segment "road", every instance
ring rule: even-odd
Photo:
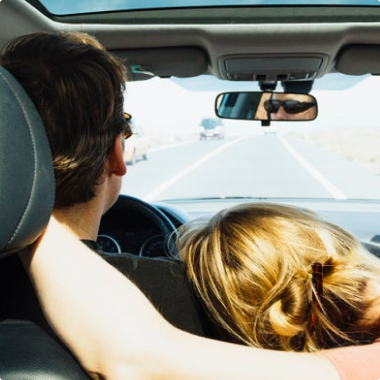
[[[149,201],[188,197],[242,196],[255,197],[300,197],[345,199],[349,198],[380,199],[380,176],[374,175],[357,164],[340,158],[297,138],[275,134],[265,134],[246,137],[228,137],[222,140],[195,141],[152,150],[147,161],[142,161],[133,166],[128,167],[128,173],[123,180],[122,193],[139,197]]]

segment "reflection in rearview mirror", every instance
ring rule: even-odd
[[[216,102],[216,114],[221,118],[245,120],[274,121],[307,121],[314,120],[317,116],[317,101],[313,96],[306,94],[271,92],[230,92],[218,95]]]

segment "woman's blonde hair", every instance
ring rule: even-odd
[[[366,291],[368,285],[379,279],[380,265],[377,258],[371,255],[352,235],[338,227],[323,220],[311,211],[290,206],[265,203],[253,203],[240,205],[220,212],[209,220],[195,220],[183,226],[180,231],[178,242],[179,255],[186,264],[189,277],[210,314],[223,330],[228,332],[233,341],[256,347],[298,351],[315,351],[320,349],[356,343],[371,342],[380,334],[380,322],[366,319],[366,314],[374,302],[373,295]],[[322,271],[318,287],[315,283],[318,274],[313,272],[316,264]]]

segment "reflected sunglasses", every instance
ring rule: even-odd
[[[315,106],[315,102],[302,102],[294,100],[287,100],[283,101],[274,99],[269,99],[264,102],[264,106],[265,110],[269,113],[277,113],[280,107],[282,107],[286,113],[291,114],[295,114],[303,112],[309,109],[314,106]]]
[[[129,114],[125,112],[124,113],[123,112],[125,124],[122,132],[124,135],[124,139],[126,140],[132,136],[133,132],[131,127],[131,123],[132,115]]]

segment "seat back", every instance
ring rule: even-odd
[[[215,326],[208,316],[193,289],[186,274],[185,268],[182,262],[173,259],[141,257],[126,253],[115,256],[104,256],[105,260],[115,267],[137,285],[152,303],[165,319],[173,325],[180,329],[196,335],[212,338],[220,338],[216,334]]]
[[[18,259],[16,255],[10,257],[10,255],[35,241],[42,232],[48,221],[52,211],[55,189],[51,153],[46,133],[38,113],[24,90],[8,71],[0,66],[0,260],[1,269],[7,274],[11,262]],[[6,316],[8,300],[23,304],[25,294],[22,290],[11,298],[8,293],[13,286],[1,275],[0,288],[0,379],[15,380],[89,380],[89,378],[70,353],[54,336],[49,334],[37,325],[30,321],[1,320],[1,314]],[[24,283],[20,282],[18,287],[22,288]]]

